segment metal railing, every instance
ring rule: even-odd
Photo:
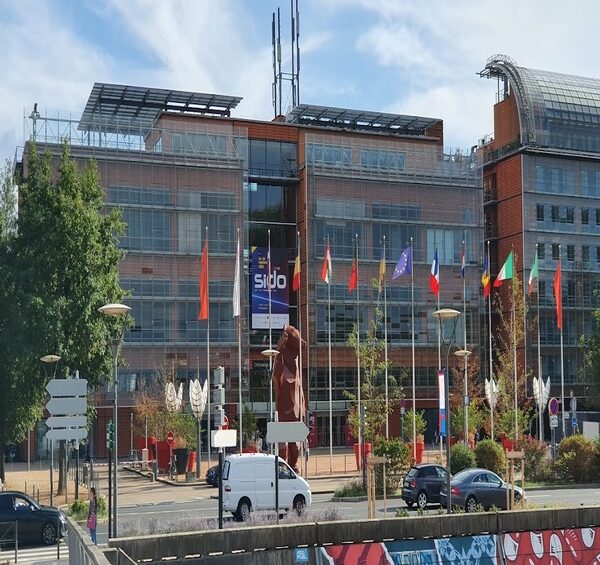
[[[90,564],[107,565],[111,563],[104,554],[91,540],[90,536],[71,518],[67,518],[68,532],[69,563],[75,565],[86,565]],[[123,560],[122,563],[128,562]]]
[[[5,544],[14,543],[14,559],[15,563],[18,563],[18,522],[0,522],[0,547]]]

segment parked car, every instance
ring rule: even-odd
[[[233,514],[236,519],[244,522],[249,516],[251,511],[258,510],[275,510],[275,455],[254,453],[252,454],[230,455],[225,460],[223,471],[223,509]],[[296,474],[282,459],[278,463],[279,507],[280,511],[287,511],[292,509],[301,514],[305,507],[311,506],[312,498],[310,488],[306,480]]]
[[[439,503],[440,499],[440,492],[442,485],[446,483],[447,479],[446,469],[440,465],[434,464],[419,464],[411,467],[404,480],[402,491],[402,498],[410,509],[416,502],[419,509],[425,509],[429,503]]]
[[[214,465],[208,469],[206,473],[205,478],[207,484],[214,487],[218,487],[219,471],[219,465]]]
[[[493,506],[503,509],[507,509],[507,492],[511,487],[492,471],[486,469],[476,468],[462,471],[456,474],[451,481],[451,505],[464,508],[466,512],[474,512],[479,504],[487,509]],[[521,488],[515,486],[515,503],[524,500],[524,494]],[[440,495],[440,502],[444,507],[447,501],[446,486],[443,484]]]
[[[49,545],[56,544],[58,534],[62,539],[66,533],[66,517],[62,511],[54,507],[40,505],[24,493],[16,491],[5,491],[0,493],[0,538],[4,543],[14,539],[13,525],[16,521],[19,543],[28,542],[39,542]]]

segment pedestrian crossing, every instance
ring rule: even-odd
[[[37,564],[64,563],[68,563],[68,545],[63,541],[60,545],[60,558],[57,557],[57,549],[56,545],[50,546],[41,546],[33,547],[29,545],[23,547],[19,547],[17,555],[17,564],[27,564],[32,565]],[[5,547],[0,552],[0,564],[8,563],[12,564],[15,563],[15,551],[14,547]]]

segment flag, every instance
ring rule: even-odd
[[[562,283],[561,266],[561,262],[559,258],[553,283],[553,287],[556,304],[557,322],[557,327],[562,331],[563,324],[562,315]]]
[[[401,276],[407,274],[411,274],[412,270],[412,249],[409,245],[402,253],[395,267],[392,277],[393,280],[395,280]]]
[[[481,277],[481,281],[483,288],[483,294],[485,298],[489,297],[491,289],[490,280],[489,255],[484,255],[484,270]]]
[[[237,249],[236,258],[234,279],[233,294],[232,301],[233,299],[233,318],[240,316],[240,291],[241,287],[240,276],[240,243],[239,236],[238,234]]]
[[[328,284],[330,284],[332,277],[332,273],[331,254],[329,240],[327,243],[324,260],[323,261],[321,275],[321,279]]]
[[[300,277],[301,269],[299,252],[296,256],[294,264],[293,283],[292,287],[293,291],[297,292],[300,288],[301,276]]]
[[[201,258],[201,270],[199,280],[200,307],[198,315],[198,320],[208,320],[209,314],[208,278],[208,239],[205,240]]]
[[[352,268],[348,285],[348,290],[351,294],[357,287],[358,281],[358,264],[356,256],[353,261]]]
[[[538,273],[537,252],[537,248],[530,274],[528,284],[528,295],[530,296],[534,290],[534,285],[535,281],[538,277]]]
[[[465,243],[463,242],[461,253],[461,276],[464,280],[465,276],[465,265],[466,267],[465,258]]]
[[[437,296],[439,295],[439,270],[438,253],[436,248],[431,268],[430,279],[430,288],[433,294]]]
[[[382,256],[380,263],[379,269],[378,286],[379,292],[381,292],[385,280],[386,270],[386,262],[384,257]]]
[[[513,251],[511,251],[506,260],[494,282],[494,287],[496,288],[501,286],[503,281],[513,278]]]

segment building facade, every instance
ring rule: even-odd
[[[595,291],[600,284],[600,80],[523,68],[507,57],[498,55],[489,59],[481,75],[498,80],[498,98],[494,108],[494,135],[479,142],[483,159],[485,237],[491,244],[492,273],[496,273],[512,248],[516,253],[515,267],[521,279],[527,282],[537,246],[539,277],[539,317],[535,294],[530,303],[525,347],[519,351],[519,367],[551,379],[553,395],[561,396],[561,366],[560,333],[557,327],[556,306],[553,290],[553,281],[560,255],[562,259],[562,278],[564,377],[567,411],[571,389],[576,395],[584,393],[581,385],[585,380],[584,351],[580,339],[593,329],[593,311],[599,304]],[[539,321],[541,367],[538,362],[537,330]]]
[[[61,139],[68,138],[75,159],[96,158],[106,193],[107,206],[121,208],[127,227],[120,246],[127,252],[120,266],[121,286],[129,291],[128,301],[135,323],[126,333],[123,350],[125,366],[119,369],[120,452],[129,452],[131,416],[137,393],[169,379],[186,384],[192,378],[206,379],[209,368],[225,367],[229,418],[236,419],[240,385],[243,400],[264,427],[271,413],[269,361],[261,352],[277,342],[284,322],[299,327],[305,340],[302,369],[306,399],[316,425],[312,438],[313,446],[328,446],[329,425],[333,426],[333,446],[346,445],[346,416],[350,403],[344,392],[357,390],[357,358],[346,342],[359,315],[361,333],[366,331],[381,297],[371,280],[377,278],[385,235],[388,351],[395,376],[408,376],[401,382],[410,408],[412,364],[411,277],[390,280],[394,265],[412,239],[414,247],[415,315],[415,367],[417,408],[426,410],[430,425],[425,439],[431,441],[437,424],[437,373],[439,366],[436,323],[431,314],[439,305],[427,286],[436,247],[440,264],[440,305],[463,309],[463,281],[460,267],[463,242],[466,250],[464,323],[459,324],[457,342],[478,353],[480,342],[480,278],[483,253],[483,193],[476,155],[443,151],[443,121],[429,118],[303,105],[271,122],[234,118],[231,114],[241,98],[96,83],[80,120],[30,116],[25,120],[28,139],[58,154]],[[242,249],[241,383],[239,377],[237,320],[233,318],[233,289],[238,233]],[[198,320],[200,257],[206,237],[209,251],[209,322]],[[104,455],[103,429],[110,414],[112,394],[102,388],[97,395],[96,453]],[[271,292],[271,332],[265,308],[265,257],[270,242],[270,263],[281,284]],[[333,422],[329,422],[328,289],[331,296]],[[330,241],[334,276],[330,288],[320,279],[326,241]],[[357,241],[359,272],[358,299],[347,289]],[[298,243],[301,262],[301,291],[293,292],[291,284]],[[393,435],[400,434],[400,409],[396,406],[389,425]]]

